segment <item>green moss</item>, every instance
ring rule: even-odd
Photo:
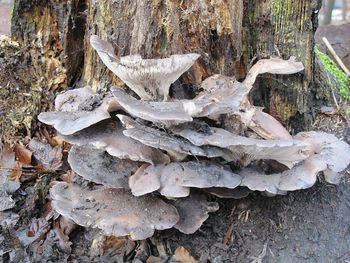
[[[315,48],[315,53],[319,58],[327,71],[328,72],[336,79],[338,85],[338,89],[339,95],[345,99],[349,101],[350,101],[350,78],[337,66],[335,62],[324,53],[320,51],[316,46]]]

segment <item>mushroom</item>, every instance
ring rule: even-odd
[[[295,57],[291,56],[288,60],[284,60],[280,58],[276,57],[275,57],[268,59],[263,59],[258,61],[249,71],[243,83],[245,85],[248,87],[252,87],[255,82],[256,79],[259,74],[269,73],[274,74],[293,74],[301,71],[304,70],[304,66],[301,62],[297,62]]]
[[[298,133],[295,137],[296,139],[308,142],[312,151],[316,154],[318,160],[326,165],[327,167],[323,172],[325,176],[325,180],[330,183],[334,184],[338,184],[341,178],[342,177],[338,174],[342,171],[347,167],[350,162],[350,145],[340,140],[334,135],[319,131],[311,131],[309,132],[304,132]]]
[[[207,192],[211,194],[220,198],[227,198],[240,199],[246,197],[253,191],[249,189],[249,188],[241,186],[235,187],[237,188],[232,189],[221,187],[216,187],[204,189]]]
[[[80,146],[74,145],[69,152],[68,161],[73,171],[80,175],[85,179],[108,187],[119,188],[128,188],[128,179],[141,165],[141,163],[129,160],[123,160],[112,156],[103,150],[100,150],[90,145],[84,145]]]
[[[133,182],[129,185],[133,192],[140,188],[143,184],[143,194],[149,193],[157,189],[163,195],[169,198],[176,198],[189,196],[190,191],[189,187],[200,188],[219,187],[234,188],[241,184],[241,177],[226,169],[222,166],[208,161],[201,161],[195,162],[183,162],[171,163],[167,165],[162,165],[150,166],[145,169],[142,174],[139,174],[131,176],[129,182]],[[147,184],[143,183],[148,179],[145,178],[149,178]]]
[[[128,190],[122,189],[107,188],[91,189],[84,189],[74,184],[70,184],[63,182],[58,182],[51,188],[50,193],[52,200],[52,206],[58,213],[72,220],[79,225],[87,227],[98,228],[102,230],[105,235],[123,236],[128,235],[135,240],[145,239],[152,236],[155,230],[160,230],[172,228],[179,220],[179,216],[177,210],[171,205],[154,196],[150,195],[139,197],[134,197]]]
[[[145,172],[145,170],[149,165],[144,164],[129,178],[129,185],[134,196],[139,196],[156,191],[160,188],[160,184],[159,175],[156,173],[149,173]]]
[[[172,204],[175,206],[179,214],[180,218],[178,222],[174,227],[183,233],[188,234],[192,234],[198,230],[202,226],[203,222],[207,220],[209,216],[208,213],[214,212],[219,209],[219,204],[215,202],[208,202],[205,195],[195,192],[188,196],[188,197],[175,200]]]
[[[133,116],[149,121],[163,124],[167,126],[185,122],[189,122],[193,120],[191,116],[194,112],[199,111],[198,106],[194,104],[194,102],[187,100],[182,101],[162,102],[144,101],[138,100],[119,88],[115,88],[112,92],[118,102],[124,110]]]
[[[260,60],[250,69],[244,82],[241,83],[232,78],[220,75],[215,75],[205,80],[201,86],[205,90],[192,101],[199,102],[210,101],[212,102],[196,115],[196,117],[208,117],[217,121],[219,114],[232,114],[240,116],[243,123],[265,139],[292,139],[287,130],[276,120],[271,116],[263,113],[261,109],[250,105],[249,101],[247,96],[252,88],[258,74],[266,73],[279,74],[292,74],[303,70],[304,68],[301,62],[296,62],[294,56],[288,60],[284,60],[280,58],[273,58]]]
[[[187,155],[202,156],[210,158],[219,157],[225,154],[224,150],[217,147],[209,146],[199,147],[194,145],[185,139],[173,136],[165,132],[138,124],[135,123],[132,128],[130,127],[123,131],[124,135],[140,142],[151,147],[157,148],[174,154],[174,152],[177,157],[179,153],[184,155],[182,158],[186,157]],[[180,157],[180,161],[182,160]]]
[[[91,126],[72,135],[61,135],[64,140],[71,143],[79,145],[87,144],[91,144],[97,148],[105,150],[111,155],[121,159],[128,159],[135,161],[147,162],[152,164],[169,163],[170,161],[169,157],[158,149],[150,147],[123,135],[123,128],[120,122],[113,120],[105,120]]]
[[[171,128],[173,132],[185,138],[195,145],[199,146],[210,145],[228,149],[231,151],[233,159],[237,159],[248,158],[247,164],[250,160],[267,159],[273,159],[291,168],[296,163],[307,158],[312,153],[309,149],[309,143],[299,140],[263,140],[245,137],[233,134],[223,129],[208,126],[205,130],[195,130],[195,127],[191,127],[188,125],[179,125],[181,126]]]
[[[229,77],[217,74],[210,77],[204,80],[201,85],[203,91],[196,96],[193,100],[196,104],[202,104],[207,103],[208,105],[203,108],[203,110],[198,112],[194,117],[208,117],[212,119],[217,120],[220,114],[230,114],[239,113],[242,107],[241,105],[245,98],[249,92],[245,85],[237,81],[233,77]]]
[[[97,35],[91,35],[90,42],[92,46],[97,52],[104,64],[126,84],[131,89],[142,99],[149,100],[157,100],[162,99],[166,100],[168,97],[170,85],[174,82],[186,71],[190,68],[199,57],[201,55],[193,53],[181,55],[173,55],[168,58],[162,59],[142,59],[140,55],[134,55],[122,57],[119,58],[115,56],[113,46],[107,42],[102,40]]]
[[[81,110],[69,112],[68,111],[56,112],[44,112],[39,114],[38,119],[42,122],[46,124],[54,126],[57,131],[63,135],[70,135],[75,133],[101,121],[110,118],[109,112],[117,110],[121,107],[119,105],[112,97],[106,97],[102,102],[100,106],[92,110]],[[67,109],[69,106],[65,104]],[[71,106],[76,108],[76,105]]]
[[[267,175],[263,172],[259,170],[251,168],[246,168],[239,172],[242,178],[241,186],[245,186],[252,190],[265,191],[272,194],[283,194],[287,191],[291,191],[309,188],[315,184],[317,178],[317,174],[325,169],[326,169],[326,165],[319,161],[315,155],[313,155],[304,161],[298,164],[291,169],[284,171],[280,173],[271,174]]]
[[[79,105],[89,98],[94,95],[94,92],[88,87],[83,87],[85,88],[80,88],[66,91],[62,94],[57,95],[56,99],[55,100],[55,110],[65,112],[63,111],[71,112],[79,110]]]

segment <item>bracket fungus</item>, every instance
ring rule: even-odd
[[[142,99],[149,100],[158,100],[162,99],[167,100],[169,92],[170,85],[174,82],[193,65],[200,55],[195,53],[179,55],[173,55],[168,58],[160,59],[142,59],[140,55],[134,55],[122,57],[119,58],[115,56],[113,46],[107,42],[102,40],[97,35],[92,35],[90,39],[91,45],[97,52],[104,64],[126,84],[131,89]]]
[[[79,225],[100,228],[107,235],[123,236],[129,235],[134,239],[144,239],[152,236],[155,229],[160,230],[172,228],[178,222],[179,218],[177,210],[171,205],[154,196],[149,195],[141,197],[134,197],[128,190],[111,188],[88,189],[84,189],[76,185],[70,185],[63,182],[59,182],[51,188],[52,205],[57,212],[66,217],[71,219]]]
[[[139,97],[134,97],[120,88],[111,87],[111,91],[97,94],[87,88],[72,90],[58,96],[55,104],[56,112],[39,114],[39,120],[55,127],[61,137],[72,145],[68,160],[74,172],[92,183],[85,184],[57,182],[51,189],[53,207],[57,212],[83,226],[100,228],[107,235],[129,235],[134,239],[143,239],[152,236],[155,230],[175,228],[184,233],[194,233],[207,218],[209,213],[218,210],[216,202],[208,202],[207,194],[220,198],[243,198],[253,191],[259,191],[273,195],[310,187],[316,182],[318,174],[323,173],[327,182],[338,183],[341,177],[340,172],[346,168],[350,161],[350,146],[332,135],[321,132],[301,132],[293,137],[278,121],[258,107],[251,104],[248,97],[258,74],[268,73],[277,74],[293,74],[303,70],[303,65],[292,58],[285,60],[278,58],[260,60],[251,69],[243,82],[239,82],[233,77],[213,75],[201,83],[202,90],[191,100],[168,99],[169,86],[196,61],[198,54],[175,55],[164,59],[143,59],[137,55],[117,58],[111,45],[92,35],[91,44],[107,67],[120,77]],[[225,128],[222,119],[231,118],[240,129],[236,132]]]

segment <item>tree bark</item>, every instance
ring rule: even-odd
[[[332,12],[334,7],[335,1],[336,0],[327,0],[326,3],[324,15],[322,22],[322,25],[327,25],[331,23],[332,19]]]
[[[116,52],[120,56],[139,53],[145,58],[164,57],[177,53],[197,52],[202,56],[195,65],[176,82],[172,86],[173,93],[180,97],[191,97],[205,78],[216,73],[232,76],[242,80],[250,66],[258,59],[274,56],[290,57],[295,55],[305,66],[305,73],[296,75],[283,77],[268,75],[260,77],[252,94],[252,99],[256,105],[260,105],[294,131],[309,127],[311,120],[309,112],[312,105],[312,90],[314,71],[313,38],[317,25],[317,13],[321,4],[321,0],[268,0],[264,1],[242,0],[144,0],[136,1],[124,0],[116,1],[74,0],[70,1],[16,0],[13,22],[12,34],[28,51],[28,56],[33,62],[37,75],[41,77],[43,85],[49,88],[65,88],[79,80],[97,89],[104,83],[118,85],[122,85],[121,81],[106,68],[91,47],[89,43],[89,35],[97,34],[114,45]]]

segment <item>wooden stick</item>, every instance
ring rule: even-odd
[[[350,72],[349,70],[342,61],[336,53],[332,46],[331,45],[326,37],[323,37],[322,39],[328,49],[338,64],[345,73],[350,77]]]

